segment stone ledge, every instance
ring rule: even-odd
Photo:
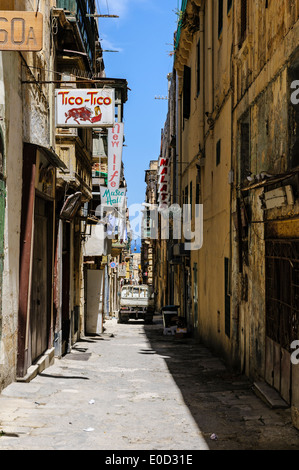
[[[253,386],[253,390],[258,397],[262,399],[265,403],[273,409],[286,409],[291,407],[284,401],[276,390],[265,382],[259,381],[261,382],[254,382]]]
[[[44,354],[37,362],[37,363],[29,367],[25,376],[23,377],[17,377],[15,381],[20,382],[28,383],[34,379],[37,375],[50,366],[53,365],[55,358],[55,349],[54,347],[52,348],[47,350]]]

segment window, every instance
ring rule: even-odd
[[[200,43],[200,38],[197,45],[197,97],[200,93],[200,80],[201,62]]]
[[[221,140],[218,140],[217,144],[216,145],[216,166],[218,166],[220,164],[221,160]]]
[[[223,0],[218,0],[218,36],[220,36],[222,32],[223,28]]]
[[[240,141],[241,139],[240,146],[240,172],[241,184],[247,184],[247,178],[250,174],[251,165],[250,152],[250,129],[249,122],[243,121],[240,125]]]
[[[229,13],[232,7],[232,0],[227,0],[227,13]]]
[[[190,115],[191,103],[191,68],[187,66],[184,66],[184,70],[183,89],[183,116],[185,119],[189,119]]]
[[[247,0],[241,0],[241,38],[240,36],[241,42],[241,46],[244,41],[246,37],[247,33]]]

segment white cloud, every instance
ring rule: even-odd
[[[122,53],[123,49],[112,43],[108,38],[106,34],[102,33],[100,33],[101,45],[103,50],[111,50],[115,51],[116,50]]]
[[[109,14],[113,15],[117,15],[121,18],[120,19],[125,17],[129,11],[133,6],[134,2],[139,4],[144,3],[149,3],[149,0],[106,0],[108,1],[102,0],[97,0],[98,10],[100,10],[102,15],[103,14],[107,14],[109,10]],[[108,6],[108,10],[107,12],[107,8]]]

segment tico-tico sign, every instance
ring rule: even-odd
[[[21,11],[20,12],[14,11],[0,11],[0,51],[40,51],[43,47],[43,15],[40,13]]]

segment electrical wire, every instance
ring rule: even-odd
[[[106,3],[108,15],[110,15],[109,9],[108,0],[106,0]]]

